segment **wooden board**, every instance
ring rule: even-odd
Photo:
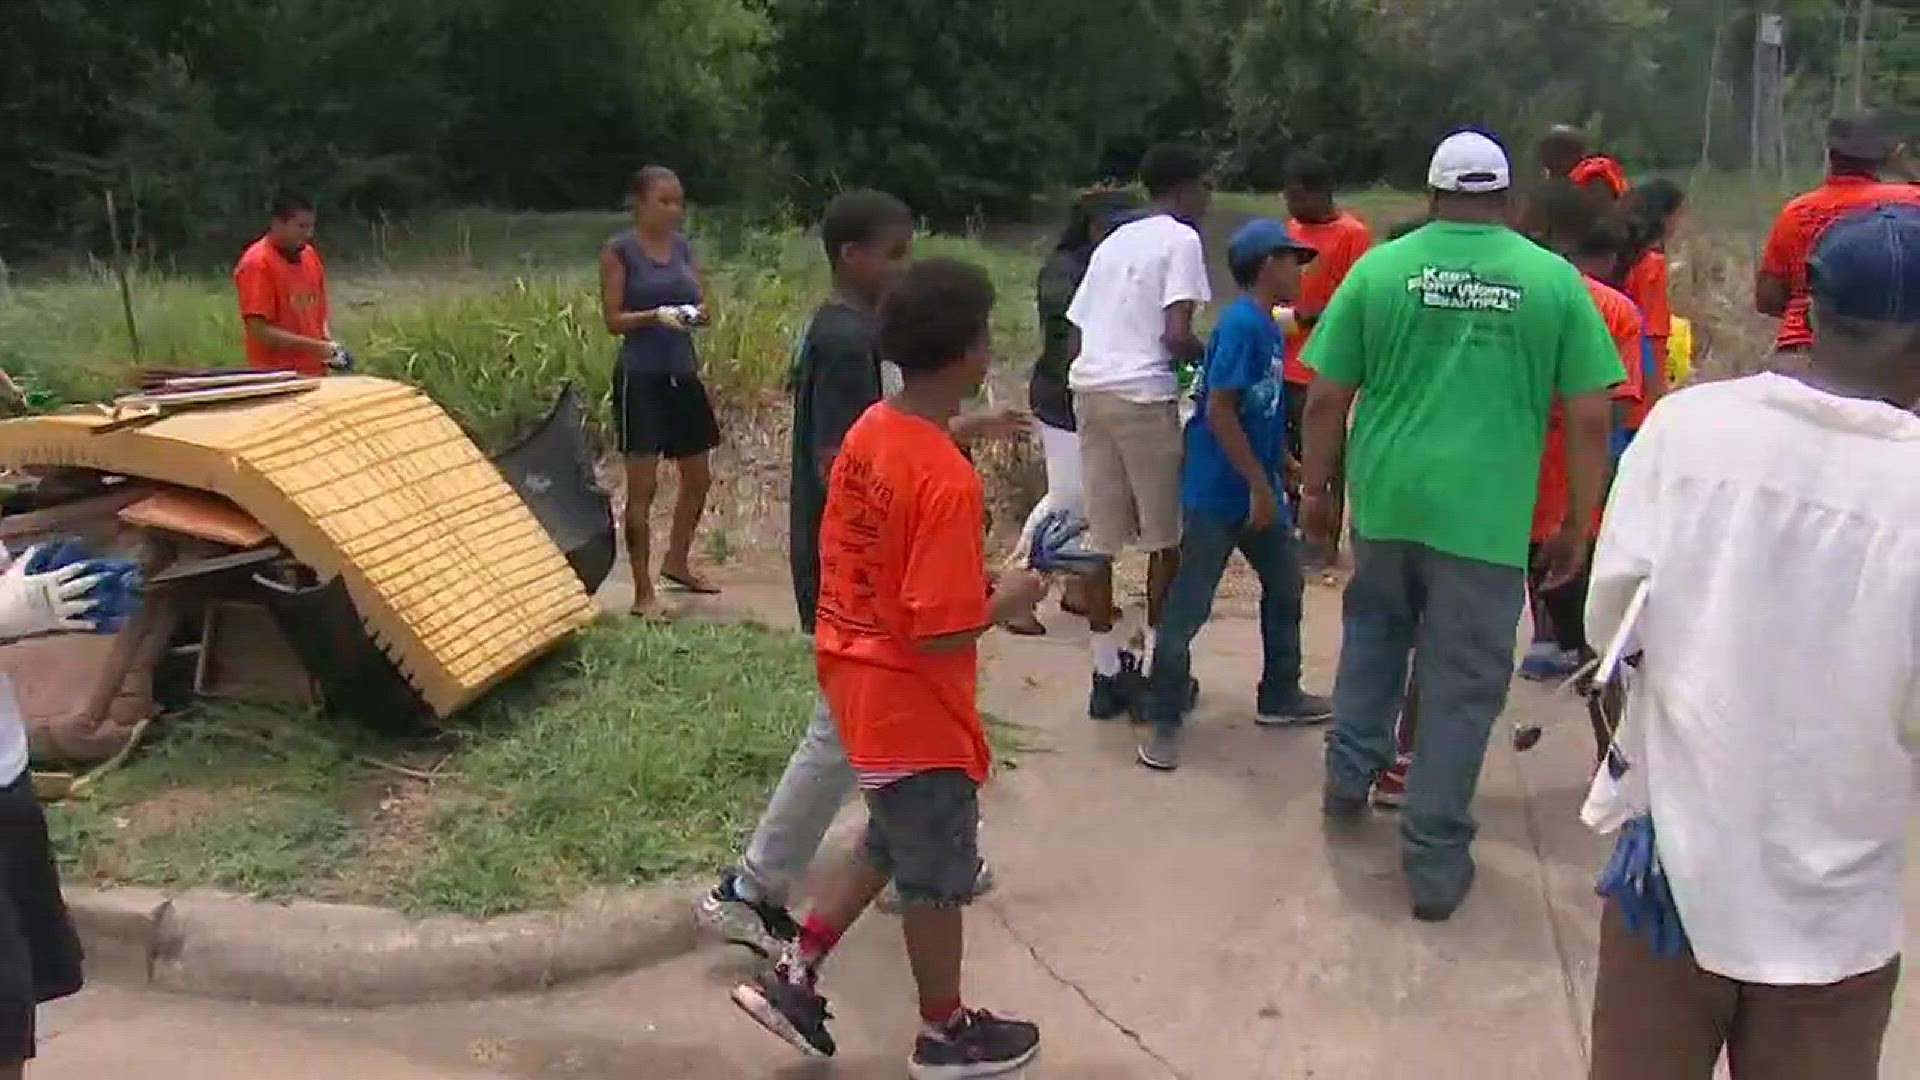
[[[118,517],[130,524],[178,533],[238,548],[251,548],[267,542],[272,534],[255,519],[224,497],[177,487],[166,487],[120,510]]]

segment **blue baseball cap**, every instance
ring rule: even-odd
[[[1293,237],[1282,222],[1271,218],[1255,218],[1242,225],[1230,238],[1228,250],[1229,265],[1237,268],[1255,264],[1276,253],[1285,251],[1295,253],[1303,265],[1317,256],[1317,250]]]
[[[1818,309],[1835,315],[1871,322],[1905,324],[1920,323],[1920,205],[1886,204],[1851,214],[1833,223],[1823,234],[1808,265],[1810,289]]]

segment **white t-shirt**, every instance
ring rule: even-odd
[[[1901,952],[1902,881],[1920,725],[1920,416],[1885,404],[1830,395],[1783,376],[1767,374],[1680,390],[1659,403],[1621,462],[1595,555],[1586,622],[1591,641],[1611,641],[1638,582],[1647,580],[1648,598],[1636,634],[1645,656],[1620,737],[1650,801],[1661,855],[1699,965],[1731,979],[1774,985],[1824,985],[1881,968]]]
[[[10,677],[0,671],[0,786],[9,785],[19,778],[29,765],[29,747],[26,727]],[[11,564],[13,558],[4,545],[0,545],[0,569],[4,569]]]
[[[1179,396],[1171,356],[1162,342],[1165,309],[1178,302],[1207,303],[1211,297],[1201,238],[1193,228],[1166,214],[1158,214],[1127,224],[1111,233],[1096,249],[1066,315],[1081,331],[1082,349],[1068,371],[1071,390],[1111,392],[1139,402],[1169,401]]]
[[[29,748],[27,732],[14,689],[8,676],[0,672],[0,786],[11,785],[29,766]]]

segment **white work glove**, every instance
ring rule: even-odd
[[[653,309],[653,316],[658,324],[672,330],[683,331],[687,329],[687,324],[678,305],[668,305]]]
[[[85,617],[99,605],[98,598],[83,596],[101,580],[100,575],[89,575],[87,563],[77,563],[36,574],[26,573],[33,554],[31,550],[12,561],[0,576],[0,640],[9,640],[52,632],[93,630],[93,621]]]
[[[1297,332],[1299,328],[1297,313],[1294,308],[1288,305],[1278,305],[1273,310],[1273,316],[1283,333],[1291,335]]]

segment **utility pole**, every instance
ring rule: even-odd
[[[1784,18],[1778,11],[1758,13],[1755,26],[1751,99],[1751,132],[1750,167],[1756,178],[1765,167],[1771,166],[1784,176],[1786,169],[1784,114]]]
[[[1873,11],[1873,0],[1858,0],[1855,29],[1854,67],[1853,76],[1853,108],[1856,113],[1866,110],[1868,99],[1867,79],[1870,67],[1868,60],[1869,34]]]

